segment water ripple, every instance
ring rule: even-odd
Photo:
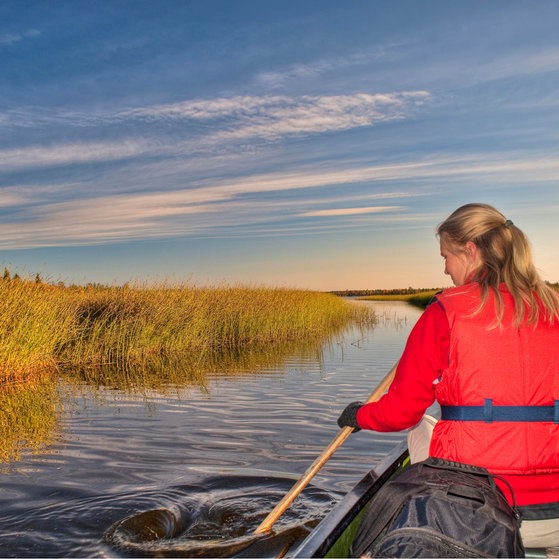
[[[254,536],[253,532],[266,515],[292,486],[289,480],[267,477],[239,477],[219,477],[207,479],[203,486],[183,486],[175,488],[158,497],[159,507],[137,512],[117,522],[107,531],[105,539],[108,544],[122,553],[145,556],[230,557],[245,553],[251,548],[265,546],[268,554],[273,548],[292,545],[304,537],[308,531],[332,506],[340,496],[314,487],[307,488],[294,504],[277,522],[271,534],[264,536]]]

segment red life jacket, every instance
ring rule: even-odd
[[[437,297],[447,314],[450,330],[450,348],[449,363],[435,387],[436,397],[441,406],[485,406],[490,399],[494,410],[501,406],[539,406],[554,407],[558,412],[559,390],[559,324],[555,323],[551,325],[541,318],[536,325],[523,324],[518,328],[514,326],[514,301],[506,286],[500,289],[505,309],[502,327],[491,327],[495,320],[495,298],[491,290],[484,308],[476,314],[481,302],[479,285],[470,284],[446,290]],[[460,421],[443,419],[435,426],[430,451],[431,456],[482,466],[494,473],[509,476],[517,474],[559,474],[559,423],[548,421]]]

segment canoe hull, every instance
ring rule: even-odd
[[[358,523],[357,518],[370,500],[386,482],[403,468],[410,461],[406,443],[402,442],[374,468],[365,475],[340,501],[331,512],[327,514],[317,527],[313,531],[289,556],[295,558],[326,557],[348,557],[349,547],[357,529]]]

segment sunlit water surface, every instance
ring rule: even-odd
[[[250,534],[337,434],[336,418],[348,402],[365,399],[396,361],[420,312],[404,303],[373,303],[381,319],[377,326],[364,331],[353,327],[329,342],[317,356],[301,358],[295,354],[280,366],[248,374],[223,372],[207,379],[206,387],[169,386],[162,390],[123,391],[59,383],[64,403],[59,440],[40,454],[27,454],[2,470],[0,489],[0,557],[44,557],[225,556],[273,557],[303,536],[365,472],[402,439],[403,434],[354,433],[319,472],[306,490],[274,525],[273,535],[256,539]]]

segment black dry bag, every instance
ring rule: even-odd
[[[511,506],[486,469],[432,458],[423,462],[411,465],[382,487],[368,505],[351,550],[351,557],[525,557],[519,529],[520,522],[518,512]]]

